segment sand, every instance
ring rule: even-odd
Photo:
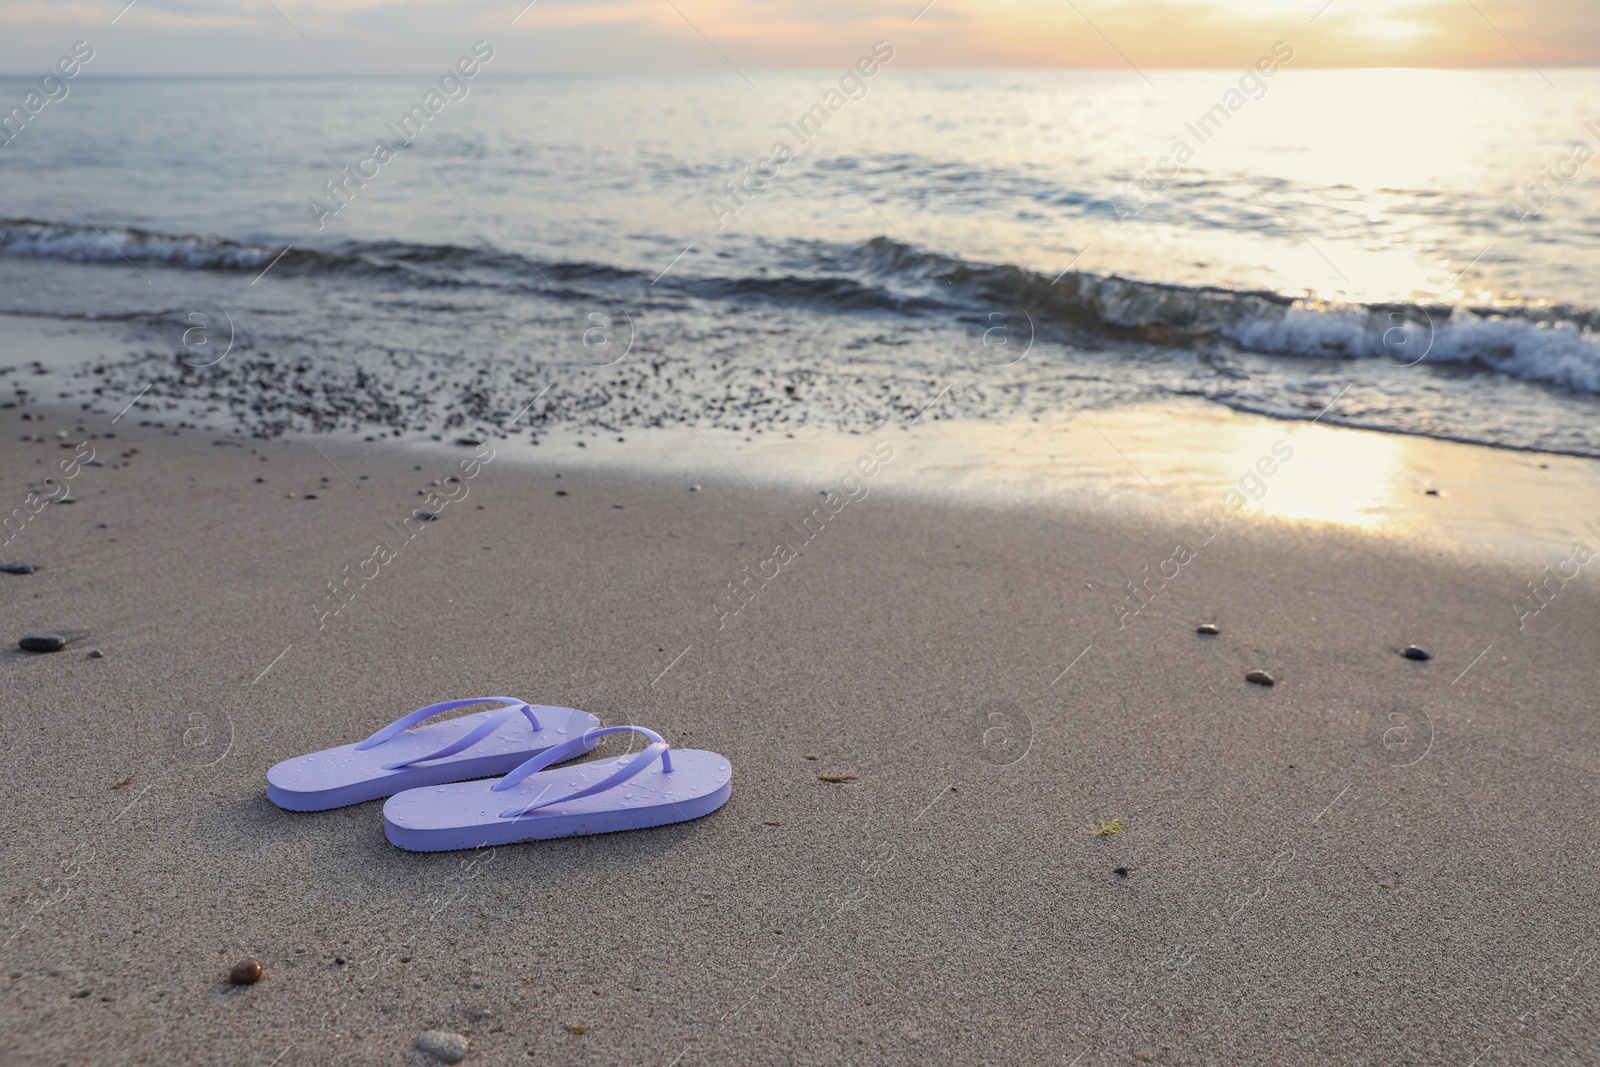
[[[211,444],[225,433],[172,432],[48,410],[40,423],[0,410],[7,509],[84,438],[107,466],[82,468],[70,482],[75,504],[46,506],[0,553],[44,568],[0,578],[0,633],[83,631],[58,655],[0,652],[5,893],[0,953],[0,1060],[8,1064],[386,1064],[425,1061],[412,1047],[424,1029],[468,1036],[468,1063],[1596,1063],[1600,890],[1593,636],[1600,618],[1592,565],[1517,627],[1539,563],[1250,511],[1231,522],[1121,629],[1113,603],[1126,581],[1169,560],[1186,512],[929,493],[907,444],[733,615],[727,584],[759,569],[852,468],[801,485],[706,452],[698,474],[496,455],[407,540],[395,525],[475,450],[445,445],[412,453],[338,441]],[[318,814],[286,814],[266,801],[263,774],[278,759],[355,739],[424,702],[504,692],[656,728],[677,746],[715,748],[736,768],[732,801],[707,819],[657,830],[461,853],[407,854],[385,843],[378,803]],[[381,541],[399,550],[335,615],[325,584],[361,567]],[[230,988],[227,970],[245,955],[265,963],[259,985]],[[871,453],[865,437],[837,443],[843,457]],[[1277,677],[1271,689],[1244,682],[1252,668]],[[1400,657],[1411,642],[1434,654],[1426,663]],[[1473,449],[1488,467],[1521,458]]]

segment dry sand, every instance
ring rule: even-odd
[[[713,454],[695,478],[495,460],[321,630],[314,606],[345,564],[356,567],[471,449],[411,454],[305,440],[214,447],[212,434],[128,426],[71,483],[77,504],[47,506],[0,554],[43,566],[37,575],[0,576],[0,633],[87,631],[61,654],[0,653],[4,869],[0,1061],[9,1064],[384,1064],[424,1062],[412,1046],[425,1028],[468,1035],[468,1063],[1300,1063],[1595,1064],[1600,906],[1593,565],[1519,631],[1515,609],[1539,568],[1341,528],[1238,518],[1122,630],[1109,604],[1122,582],[1169,558],[1177,522],[1101,507],[965,505],[924,495],[892,463],[721,630],[725,584],[756,568],[835,479],[754,489]],[[655,727],[678,745],[719,750],[736,768],[733,800],[709,818],[663,829],[457,854],[408,855],[384,842],[379,805],[290,815],[265,800],[264,771],[284,757],[356,739],[423,702],[504,692]],[[0,411],[7,510],[77,441],[108,426],[58,412],[28,423]],[[246,955],[266,964],[259,985],[228,987],[227,968]],[[1412,641],[1435,654],[1423,664],[1398,655]],[[1271,689],[1243,681],[1257,667],[1278,677]]]

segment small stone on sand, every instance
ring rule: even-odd
[[[562,1023],[563,1027],[571,1033],[580,1036],[586,1034],[589,1025],[582,1023]]]
[[[1247,673],[1245,677],[1248,682],[1269,687],[1275,685],[1275,678],[1269,673],[1262,670],[1252,670]]]
[[[567,491],[563,490],[556,490],[554,495],[563,497],[568,495]]]
[[[259,960],[251,958],[245,958],[236,963],[229,972],[229,981],[237,985],[252,985],[259,981],[263,973],[263,967]]]
[[[95,649],[90,649],[86,654],[86,658],[97,659],[105,658],[105,653],[96,647]]]
[[[1405,648],[1402,653],[1404,657],[1411,660],[1424,661],[1431,659],[1431,654],[1417,645],[1412,645]]]
[[[1113,873],[1120,877],[1126,878],[1128,876],[1129,872],[1128,868],[1124,866],[1120,866],[1114,869]]]
[[[857,776],[850,774],[820,774],[817,776],[820,781],[837,784],[845,783],[857,780]]]
[[[1203,623],[1197,627],[1196,633],[1203,635],[1216,635],[1220,634],[1220,629],[1215,623]]]
[[[429,1030],[421,1033],[416,1043],[416,1049],[444,1063],[454,1063],[460,1061],[466,1054],[469,1042],[466,1037],[452,1032]]]
[[[16,575],[24,575],[34,573],[38,568],[34,565],[22,563],[4,563],[0,565],[0,573]]]
[[[61,651],[65,646],[66,640],[62,635],[51,633],[31,633],[23,636],[19,641],[19,648],[24,651],[42,653],[51,653]]]
[[[701,485],[697,484],[692,484],[689,488],[689,492],[698,492],[702,489]]]

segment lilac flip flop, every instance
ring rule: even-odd
[[[501,775],[532,757],[556,748],[571,752],[567,759],[591,750],[597,742],[583,743],[584,736],[600,723],[595,716],[572,708],[531,705],[517,698],[497,696],[452,700],[423,707],[386,726],[359,743],[332,748],[282,761],[268,770],[268,798],[281,808],[298,811],[326,810],[390,796],[403,790]],[[416,725],[443,712],[484,703],[501,703],[503,707],[426,726]]]
[[[415,852],[460,849],[651,827],[695,819],[713,812],[727,801],[731,792],[731,764],[721,755],[703,750],[674,750],[655,732],[639,726],[618,726],[588,731],[525,762],[497,781],[476,781],[407,790],[388,799],[383,808],[386,834],[392,844]],[[546,769],[592,749],[606,735],[628,731],[642,734],[651,742],[643,751],[617,758]]]

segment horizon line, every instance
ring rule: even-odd
[[[226,72],[92,72],[86,69],[73,80],[77,82],[124,79],[214,80],[267,78],[312,81],[340,81],[340,74],[284,71]],[[501,70],[499,77],[533,77],[558,75],[635,76],[643,74],[731,74],[725,68],[709,65],[686,65],[639,68],[552,68],[540,70]],[[1376,64],[1324,65],[1296,64],[1295,71],[1322,71],[1403,70],[1469,72],[1500,71],[1537,75],[1537,71],[1522,63],[1468,64]],[[1138,76],[1123,64],[1028,66],[964,66],[950,65],[904,66],[898,69],[914,72],[1015,73],[1027,72],[1109,72]],[[438,72],[430,68],[351,70],[347,73],[366,77],[430,76]],[[1144,71],[1180,72],[1231,71],[1249,66],[1211,64],[1194,66],[1144,65]],[[829,72],[835,67],[823,65],[770,65],[748,69],[778,72]],[[1591,61],[1541,64],[1540,69],[1567,70],[1600,70],[1600,58]],[[0,79],[38,80],[38,71],[0,71]]]

